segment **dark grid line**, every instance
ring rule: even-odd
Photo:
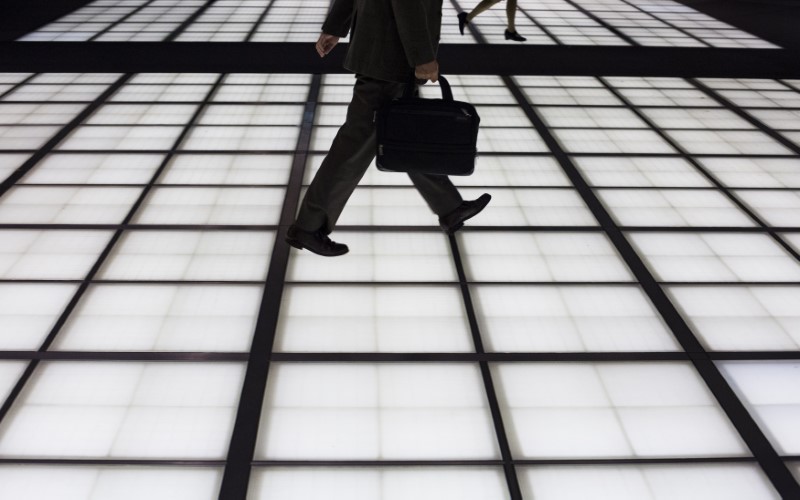
[[[472,280],[469,284],[484,286],[505,286],[509,287],[530,286],[544,287],[597,286],[627,286],[636,285],[636,281],[518,281],[511,282],[505,281],[480,281]],[[263,285],[263,281],[247,280],[145,280],[96,279],[91,280],[91,284],[112,285],[110,284],[129,285],[143,284],[154,285]],[[667,286],[683,286],[704,287],[727,286],[736,287],[759,286],[800,286],[800,281],[680,281],[657,280],[658,283]],[[332,286],[355,287],[369,285],[370,281],[298,281],[286,280],[284,284],[291,285],[314,286]],[[61,280],[47,279],[0,279],[0,284],[79,284],[84,281],[80,279],[65,279]],[[412,287],[421,286],[452,286],[454,282],[440,281],[381,281],[382,286]]]
[[[522,12],[524,16],[530,20],[534,25],[536,27],[542,31],[545,35],[549,37],[554,41],[556,45],[562,46],[565,45],[557,36],[551,33],[548,27],[539,22],[535,17],[528,13],[528,11],[518,5],[518,10]]]
[[[800,91],[800,86],[796,84],[794,84],[788,81],[782,79],[780,80],[776,80],[778,81],[789,89],[795,91]]]
[[[0,103],[6,104],[9,101],[3,101],[4,98],[17,90],[22,87],[30,83],[33,79],[39,75],[38,73],[31,73],[30,75],[21,81],[15,84],[12,84],[12,87],[6,91],[0,94]]]
[[[611,242],[639,282],[650,299],[690,358],[693,365],[758,462],[777,491],[785,498],[800,497],[800,485],[794,477],[734,391],[730,386],[690,328],[624,235],[583,177],[534,109],[510,77],[503,77],[506,83],[558,161],[606,232]]]
[[[683,458],[609,458],[587,459],[525,459],[515,460],[511,463],[516,466],[555,465],[644,465],[665,464],[752,463],[756,461],[749,457],[687,457]],[[334,462],[330,461],[299,461],[278,460],[274,461],[254,461],[255,466],[273,466],[290,467],[295,466],[306,467],[311,466],[340,467],[378,467],[382,466],[395,467],[418,466],[493,466],[502,465],[502,462],[495,460],[456,460],[434,461],[366,461],[354,460]]]
[[[503,462],[499,460],[390,460],[383,461],[353,460],[336,461],[327,460],[254,460],[253,467],[296,467],[363,468],[426,467],[451,467],[455,466],[474,467],[502,466]],[[748,457],[730,457],[703,456],[699,457],[655,458],[608,458],[586,459],[522,459],[511,462],[516,466],[571,465],[637,465],[680,464],[755,463],[755,459]],[[226,462],[218,460],[174,460],[106,459],[33,459],[21,457],[19,458],[0,458],[0,464],[24,465],[104,466],[113,465],[150,466],[222,466]],[[796,460],[794,456],[785,456],[785,460]]]
[[[255,34],[256,34],[259,27],[277,0],[270,0],[268,4],[255,22],[245,38],[244,42],[250,42]]]
[[[564,0],[567,4],[571,5],[599,24],[613,33],[618,37],[632,46],[639,46],[641,45],[633,38],[623,32],[616,27],[606,22],[605,20],[598,16],[593,12],[576,3],[571,0]]]
[[[503,461],[503,469],[511,500],[522,500],[522,495],[516,470],[513,464],[513,458],[502,415],[490,368],[486,361],[480,361],[479,365],[497,441]],[[448,237],[450,247],[459,279],[459,284],[469,323],[472,340],[476,353],[480,356],[485,354],[477,317],[467,282],[467,278],[461,257],[456,237],[450,233]]]
[[[283,231],[279,231],[274,245],[250,352],[250,356],[240,398],[219,498],[223,500],[246,500],[251,470],[261,417],[262,406],[270,367],[270,360],[281,304],[285,277],[288,266],[290,246],[280,241]],[[280,220],[282,229],[292,224],[297,209],[305,167],[307,162],[307,153],[303,152],[311,141],[313,122],[321,86],[321,75],[314,75],[310,88],[289,181]]]
[[[705,94],[719,103],[724,108],[740,117],[771,138],[796,154],[800,157],[800,147],[760,120],[746,111],[750,109],[759,110],[774,110],[777,108],[767,108],[741,107],[734,104],[716,90],[706,85],[698,79],[692,78],[686,79],[694,85]],[[789,110],[793,108],[785,108],[781,107],[776,109],[785,110]]]
[[[279,229],[283,225],[267,224],[166,224],[162,223],[144,224],[112,224],[48,223],[1,223],[0,229],[13,230],[18,229],[41,230],[110,230],[151,231],[258,231]],[[800,231],[800,227],[796,226],[787,227],[773,226],[769,228],[732,226],[631,226],[617,225],[618,228],[626,232],[728,233],[763,234],[767,235],[785,233],[794,233]],[[509,232],[536,233],[559,232],[591,233],[603,231],[598,224],[585,225],[563,226],[539,225],[509,226],[471,225],[469,231],[482,232]],[[362,231],[397,233],[409,232],[414,233],[439,233],[440,227],[424,225],[416,226],[381,226],[359,225],[341,225],[336,227],[341,231]]]
[[[115,83],[108,85],[105,91],[92,101],[76,116],[59,130],[56,134],[36,150],[24,150],[25,152],[34,151],[36,152],[13,173],[0,184],[0,198],[8,192],[12,186],[28,173],[34,166],[58,145],[63,140],[76,129],[78,128],[81,123],[103,105],[104,102],[125,84],[130,79],[131,75],[127,74],[117,79]],[[6,150],[3,152],[15,151],[17,150]],[[39,100],[36,104],[43,104]],[[86,101],[80,104],[86,104]]]
[[[780,236],[779,229],[771,226],[761,219],[758,214],[745,203],[731,190],[702,165],[676,140],[671,137],[648,116],[642,112],[614,87],[606,82],[605,78],[601,77],[599,79],[618,99],[622,100],[633,113],[647,124],[654,132],[671,146],[682,154],[685,160],[691,164],[694,168],[706,178],[727,198],[753,221],[767,232],[773,240],[798,261],[800,261],[800,254],[787,242]],[[777,134],[769,129],[762,122],[750,122],[758,127],[764,134],[768,129],[770,137]],[[702,87],[697,87],[711,97],[716,98],[715,94],[706,92]],[[800,148],[793,147],[792,151],[800,154]],[[735,112],[735,108],[728,109]],[[720,101],[721,105],[725,103]]]
[[[87,290],[102,266],[110,255],[114,247],[123,234],[123,229],[118,229],[111,238],[82,282],[66,307],[37,351],[42,352],[47,351]],[[29,364],[0,409],[0,424],[4,420],[12,406],[23,390],[39,363],[39,360],[34,359]],[[127,74],[121,78],[77,118],[71,122],[72,128],[76,127],[80,122],[100,107],[104,99],[108,97],[126,82],[133,75]],[[138,209],[142,205],[154,183],[162,173],[172,156],[168,154],[163,160],[161,165],[152,177],[148,186],[142,192],[137,200],[132,206],[123,223],[128,223],[134,216]],[[190,129],[188,124],[179,137],[175,140],[172,149],[176,149],[184,139]],[[222,74],[206,96],[206,101],[213,95],[222,79]],[[198,119],[204,107],[199,105],[192,120]]]
[[[707,47],[714,48],[714,46],[701,38],[695,35],[683,28],[677,26],[671,22],[662,18],[656,13],[651,13],[643,9],[634,3],[627,0],[620,0],[624,3],[629,5],[633,7],[639,11],[651,16],[652,17],[689,37],[698,41]],[[658,36],[661,38],[672,38],[668,37]]]
[[[218,0],[207,0],[205,4],[198,9],[184,21],[163,40],[166,42],[173,42],[191,25],[211,7]]]
[[[96,41],[99,37],[108,32],[113,28],[121,24],[127,20],[134,15],[138,13],[155,2],[157,0],[149,0],[133,10],[121,18],[111,24],[100,31],[96,33],[86,41],[91,42]]]

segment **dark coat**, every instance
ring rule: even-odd
[[[381,80],[405,83],[411,78],[415,66],[433,61],[436,57],[440,35],[442,0],[335,0],[322,29],[323,33],[346,38],[349,31],[352,35],[344,65],[347,70]]]

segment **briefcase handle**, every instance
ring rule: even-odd
[[[454,99],[450,85],[446,78],[440,74],[438,78],[440,85],[443,100],[448,101],[453,101]],[[407,83],[404,91],[403,98],[406,99],[414,97],[416,93],[416,79],[412,76],[411,80]]]

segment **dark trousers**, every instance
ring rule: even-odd
[[[311,183],[301,204],[295,224],[301,229],[312,232],[321,229],[327,234],[332,232],[345,205],[374,158],[376,147],[376,134],[373,121],[374,111],[386,102],[403,94],[404,84],[382,81],[357,74],[353,97],[348,109],[346,120],[339,130],[326,157]],[[460,194],[448,177],[413,173],[408,176],[434,213],[440,216],[448,214],[458,207],[462,201]],[[387,175],[400,175],[387,172]]]

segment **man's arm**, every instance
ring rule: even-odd
[[[346,37],[349,31],[352,22],[353,12],[353,4],[354,0],[336,0],[333,5],[323,25],[321,33],[315,45],[315,48],[320,57],[325,57],[335,46],[338,42],[340,37]]]
[[[398,32],[409,64],[415,68],[415,77],[422,79],[429,79],[434,82],[438,80],[438,65],[434,48],[434,41],[430,39],[427,14],[424,4],[424,0],[392,0],[392,7],[397,24]]]
[[[335,0],[322,27],[322,33],[338,37],[346,37],[350,29],[354,10],[354,0]]]

